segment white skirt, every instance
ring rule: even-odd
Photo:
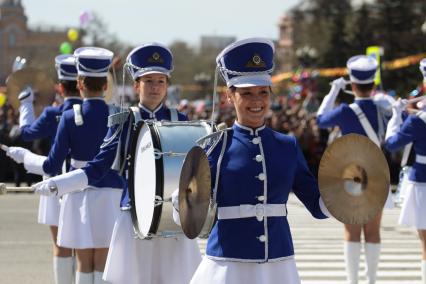
[[[103,279],[111,283],[141,284],[146,283],[167,284],[171,283],[176,284],[187,284],[190,280],[201,260],[201,255],[196,240],[190,240],[183,236],[168,238],[155,238],[148,240],[143,240],[135,238],[130,211],[122,211],[115,224],[110,247],[104,272]]]
[[[404,194],[405,194],[399,220],[400,224],[414,227],[418,229],[425,230],[426,228],[426,183],[421,184],[410,181],[406,183],[406,187],[404,190]]]
[[[60,208],[60,198],[56,196],[40,196],[39,204],[38,217],[38,223],[50,226],[58,226],[59,222]]]
[[[193,284],[232,284],[237,283],[252,284],[256,284],[260,283],[265,284],[274,284],[278,283],[295,284],[301,283],[298,274],[296,264],[294,258],[292,258],[281,261],[265,263],[257,263],[225,261],[212,260],[207,257],[204,257],[193,277],[190,283]]]
[[[59,223],[57,244],[62,247],[79,249],[96,248],[105,248],[109,247],[112,233],[115,221],[120,211],[120,207],[121,189],[103,188],[95,188],[91,187],[81,191],[64,195],[61,204]]]

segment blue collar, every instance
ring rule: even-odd
[[[240,124],[236,121],[235,121],[233,126],[233,130],[244,134],[248,134],[252,136],[259,136],[260,133],[261,135],[261,131],[265,129],[266,126],[264,125],[260,127],[254,129]]]
[[[140,103],[138,105],[140,109],[144,112],[148,113],[150,117],[150,118],[154,118],[156,117],[156,113],[162,109],[163,107],[163,103],[160,104],[157,108],[152,111],[147,108]]]

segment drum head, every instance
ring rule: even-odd
[[[131,161],[129,169],[129,193],[130,195],[132,208],[131,208],[133,224],[138,235],[143,238],[147,237],[156,230],[154,221],[156,218],[155,198],[158,193],[156,163],[154,148],[155,150],[155,145],[151,134],[151,130],[148,124],[142,122],[138,126],[134,134],[134,139],[132,142],[131,157]]]

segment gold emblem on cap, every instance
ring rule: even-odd
[[[261,59],[259,55],[254,55],[252,59],[254,64],[259,65],[261,63]]]
[[[161,57],[159,53],[158,52],[154,52],[151,57],[151,58],[148,59],[148,62],[153,63],[163,63],[164,61]]]
[[[253,68],[266,67],[266,65],[264,61],[262,59],[260,55],[256,54],[254,54],[251,60],[246,63],[245,67],[249,68]]]

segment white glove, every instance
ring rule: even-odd
[[[393,115],[398,115],[400,116],[402,112],[405,108],[407,104],[407,101],[408,100],[399,98],[396,102],[392,104],[392,109]]]
[[[172,194],[171,199],[172,197],[173,215],[173,220],[177,225],[181,226],[179,211],[179,199],[178,195],[179,193],[179,189],[176,189]]]
[[[34,95],[33,91],[31,87],[26,87],[25,89],[21,91],[22,92],[18,95],[18,99],[19,99],[21,104],[26,103],[32,103],[34,100]]]
[[[346,86],[347,82],[343,77],[340,77],[332,82],[332,86],[329,93],[325,96],[317,112],[317,115],[321,115],[330,111],[333,109],[335,101],[341,89],[342,89]]]
[[[22,91],[19,95],[18,97],[20,101],[20,105],[19,112],[20,110],[19,125],[21,127],[23,127],[27,125],[31,125],[34,121],[35,120],[33,104],[34,96],[32,89],[28,87]]]
[[[6,151],[6,155],[10,157],[12,159],[17,163],[19,163],[19,164],[24,162],[25,155],[29,153],[30,153],[30,151],[24,148],[20,147],[8,147],[8,150]]]
[[[52,179],[47,179],[45,180],[40,182],[32,186],[32,187],[35,191],[35,193],[42,195],[48,196],[57,195],[57,187],[55,183]]]
[[[342,77],[339,78],[332,81],[332,88],[335,88],[340,91],[340,90],[345,88],[345,87],[348,83],[348,81],[347,81]]]

